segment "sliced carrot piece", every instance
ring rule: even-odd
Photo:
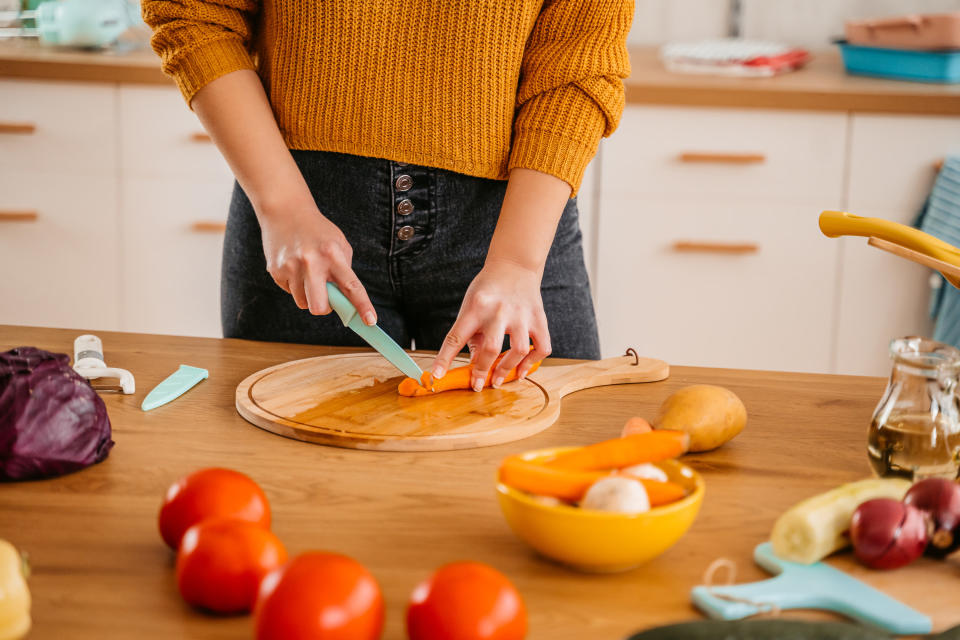
[[[412,397],[419,397],[450,390],[468,390],[472,388],[471,384],[473,368],[471,364],[451,369],[443,378],[433,378],[429,372],[425,372],[419,382],[412,378],[407,378],[399,383],[398,392],[401,396]],[[499,356],[491,367],[484,383],[485,388],[491,386],[493,373],[500,361],[504,357],[505,353]],[[517,376],[517,370],[515,366],[508,373],[504,379],[504,383],[516,380]],[[539,368],[540,363],[535,363],[530,369],[528,373],[532,373]]]
[[[657,430],[649,432],[630,435],[579,448],[559,455],[545,464],[551,468],[584,471],[611,470],[678,457],[687,451],[689,444],[689,437],[685,432],[669,430]]]

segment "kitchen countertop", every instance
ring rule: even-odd
[[[864,448],[866,428],[885,381],[874,378],[677,367],[665,382],[584,390],[565,399],[558,423],[528,440],[484,449],[428,453],[369,452],[321,447],[272,435],[245,422],[234,410],[234,388],[249,373],[283,361],[335,352],[329,348],[226,340],[101,332],[108,364],[130,369],[137,379],[136,395],[104,395],[117,443],[105,463],[56,479],[0,487],[0,535],[31,555],[34,632],[30,638],[250,638],[249,618],[207,616],[191,610],[177,595],[171,555],[157,533],[156,516],[165,488],[183,474],[207,466],[231,467],[249,474],[263,486],[272,503],[275,531],[293,554],[310,549],[333,550],[351,555],[369,567],[382,586],[387,604],[386,640],[403,639],[403,610],[412,588],[439,564],[462,559],[487,562],[509,575],[527,600],[531,639],[617,640],[646,626],[699,618],[689,601],[689,590],[700,582],[705,568],[720,555],[737,562],[737,582],[766,577],[750,560],[753,547],[766,539],[777,515],[800,499],[869,474]],[[667,553],[635,571],[607,576],[580,575],[539,558],[510,533],[496,505],[492,480],[499,460],[506,455],[540,447],[589,443],[616,436],[628,416],[651,416],[668,393],[695,382],[726,385],[743,399],[750,415],[745,432],[722,449],[684,459],[705,476],[706,494],[702,510],[689,533]],[[870,572],[844,553],[830,562],[932,616],[935,631],[960,623],[956,601],[959,564],[923,558],[899,571]],[[180,399],[146,414],[138,408],[145,394],[181,363],[209,368],[210,377]],[[0,351],[25,344],[72,354],[72,341],[81,331],[0,326]]]
[[[625,81],[627,103],[633,105],[652,104],[690,106],[718,106],[722,107],[960,115],[960,85],[942,85],[895,81],[851,76],[844,73],[838,52],[834,50],[819,51],[806,69],[775,78],[753,79],[677,74],[666,72],[657,57],[657,49],[649,47],[631,47],[632,76]],[[157,56],[148,48],[122,54],[51,50],[31,40],[0,41],[0,77],[170,85],[171,81],[161,73]]]

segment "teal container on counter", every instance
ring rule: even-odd
[[[852,74],[913,81],[952,84],[960,82],[960,49],[954,50],[924,51],[886,48],[852,45],[844,41],[838,41],[846,71]]]

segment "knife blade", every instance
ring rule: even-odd
[[[405,375],[419,381],[423,373],[419,366],[409,356],[389,335],[376,325],[370,326],[364,324],[353,304],[347,299],[335,284],[328,282],[327,287],[329,301],[331,306],[346,327],[352,330],[386,359]]]

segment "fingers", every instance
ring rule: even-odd
[[[375,309],[369,298],[367,293],[360,280],[351,268],[345,264],[333,264],[331,271],[331,279],[357,310],[360,317],[366,325],[371,326],[376,324],[377,320]]]
[[[292,295],[297,305],[301,309],[308,309],[309,303],[305,290],[304,282],[300,278],[296,278],[287,281],[285,289]]]
[[[452,361],[460,352],[469,339],[473,337],[477,329],[477,323],[473,316],[468,314],[459,316],[445,338],[432,367],[432,373],[435,378],[442,378],[449,369]]]
[[[517,366],[517,376],[519,380],[523,380],[529,372],[530,368],[550,355],[552,347],[551,346],[549,332],[545,316],[541,316],[537,322],[535,327],[530,332],[530,337],[533,343],[533,347]]]
[[[498,389],[511,370],[521,362],[527,355],[530,351],[530,342],[529,333],[525,326],[519,329],[510,331],[510,349],[499,362],[493,372],[491,386]]]
[[[325,315],[331,313],[326,285],[326,278],[320,275],[308,274],[304,287],[308,303],[307,307],[312,315]]]
[[[506,328],[501,319],[497,318],[493,321],[492,326],[484,327],[483,332],[483,337],[476,351],[472,366],[471,387],[474,391],[482,390],[489,375],[492,365],[501,352]]]

